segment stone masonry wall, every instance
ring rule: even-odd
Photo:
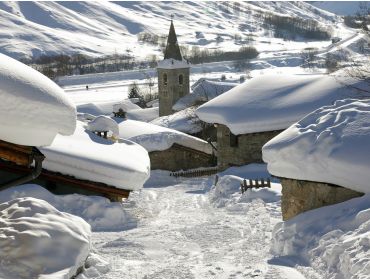
[[[212,161],[213,159],[212,155],[211,155],[175,144],[172,147],[164,151],[158,151],[150,152],[149,155],[151,162],[151,170],[159,169],[172,171],[185,170],[202,167],[209,167],[214,165]]]
[[[179,99],[185,95],[189,94],[189,68],[171,69],[163,69],[157,68],[158,76],[158,83],[159,105],[159,116],[164,116],[169,115],[173,113],[172,107]],[[179,76],[183,74],[183,85],[179,85]],[[165,85],[163,78],[165,72],[167,75],[167,85]]]
[[[282,204],[281,204],[283,219],[284,221],[290,219],[303,212],[325,206],[338,203],[357,197],[361,196],[364,194],[349,189],[330,184],[315,182],[291,179],[281,178],[282,190]]]
[[[229,128],[224,125],[217,125],[217,146],[218,162],[218,166],[220,170],[224,170],[230,166],[238,166],[245,165],[250,163],[263,162],[262,157],[262,148],[264,144],[277,135],[282,131],[273,131],[257,133],[253,133],[236,136],[238,137],[238,144],[235,148],[230,145],[230,132]]]

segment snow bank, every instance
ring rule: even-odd
[[[0,53],[0,139],[10,142],[22,145],[37,146],[49,145],[58,133],[65,135],[71,135],[75,129],[76,121],[76,111],[75,107],[60,87],[39,72],[7,56]]]
[[[223,207],[231,205],[236,203],[249,202],[256,199],[260,199],[267,203],[278,202],[281,198],[281,189],[270,188],[248,189],[245,193],[241,194],[240,188],[243,178],[237,176],[231,175],[226,175],[221,177],[216,185],[212,187],[209,193],[209,199],[212,204],[216,207]]]
[[[75,133],[71,136],[57,136],[51,146],[40,148],[41,152],[46,156],[43,165],[45,169],[73,176],[77,178],[100,182],[119,188],[130,190],[136,190],[142,188],[144,182],[148,179],[150,171],[150,161],[146,150],[140,146],[130,141],[121,141],[121,143],[116,143],[98,136],[91,132],[87,131],[83,128],[84,124],[78,120]]]
[[[263,148],[263,160],[268,163],[268,169],[271,174],[278,176],[296,179],[306,180],[330,183],[349,188],[357,191],[366,193],[370,192],[369,184],[370,178],[369,168],[370,164],[369,152],[370,148],[370,100],[361,101],[350,99],[337,101],[334,105],[323,107],[310,114],[267,143]]]
[[[202,79],[192,88],[192,93],[186,95],[178,100],[173,106],[173,110],[179,111],[187,108],[191,106],[198,105],[206,102],[228,91],[238,85],[240,85],[236,83],[224,82],[213,81]]]
[[[85,113],[90,114],[95,116],[104,115],[111,115],[113,111],[113,106],[118,102],[114,101],[108,101],[106,102],[99,102],[83,104],[77,106],[77,111],[80,113]],[[90,96],[93,93],[89,93]]]
[[[169,149],[174,143],[190,148],[207,153],[208,154],[212,154],[212,148],[207,142],[203,140],[186,134],[178,131],[151,124],[148,123],[130,120],[125,120],[119,124],[119,130],[121,138],[128,139],[141,145],[149,152],[156,151],[161,151]]]
[[[60,212],[48,203],[42,200],[26,197],[28,198],[20,198],[0,204],[0,256],[1,260],[0,265],[0,278],[71,278],[84,263],[90,251],[90,242],[91,232],[90,227],[85,221],[78,217],[66,213]]]
[[[164,69],[176,69],[189,68],[191,67],[190,63],[185,60],[179,61],[180,60],[170,59],[165,59],[163,60],[158,62],[158,64],[157,68]]]
[[[98,116],[91,121],[87,124],[86,129],[92,132],[101,131],[108,131],[112,132],[113,137],[118,137],[119,133],[119,128],[117,122],[111,118],[106,116]]]
[[[332,104],[336,100],[351,97],[357,97],[361,94],[353,88],[346,86],[338,80],[343,78],[325,75],[277,75],[268,74],[254,78],[236,87],[216,98],[199,107],[196,113],[200,119],[206,122],[223,124],[229,127],[232,133],[237,135],[242,134],[285,129],[306,115],[319,107]],[[358,87],[363,86],[361,82],[347,79],[345,83],[354,84]]]
[[[130,111],[126,113],[126,118],[128,119],[140,121],[149,122],[159,117],[159,107],[151,107],[153,108],[148,108],[144,109],[140,108],[141,109],[130,110]]]
[[[273,237],[271,252],[277,256],[292,256],[299,261],[301,260],[310,266],[320,274],[322,278],[368,278],[370,274],[370,236],[369,232],[370,228],[370,195],[368,194],[362,197],[353,199],[342,203],[320,208],[303,213],[286,222],[282,222],[275,227],[272,235]]]
[[[136,221],[128,213],[123,210],[121,203],[115,202],[110,202],[107,198],[96,196],[88,196],[76,194],[62,195],[54,195],[44,188],[33,184],[24,185],[13,187],[0,192],[0,203],[1,203],[18,198],[29,197],[40,199],[47,202],[60,211],[75,215],[80,217],[90,224],[93,231],[118,231],[126,229]]]
[[[119,112],[119,110],[122,110],[123,112],[127,112],[131,110],[141,109],[138,105],[134,104],[131,99],[127,99],[113,105],[113,112]]]
[[[183,133],[194,134],[199,132],[203,130],[201,122],[195,113],[196,107],[190,107],[170,115],[157,118],[150,122],[153,124],[183,132]]]

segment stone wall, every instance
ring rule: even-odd
[[[159,169],[172,171],[185,170],[202,167],[208,167],[216,165],[215,164],[214,156],[198,151],[176,144],[175,143],[172,147],[164,151],[158,151],[150,152],[149,155],[151,162],[151,170]]]
[[[349,189],[330,184],[292,179],[281,178],[282,190],[282,202],[281,206],[282,210],[283,220],[287,220],[303,212],[321,207],[338,203],[357,197],[361,196],[364,194]]]
[[[223,170],[231,166],[238,166],[245,165],[250,163],[254,163],[263,162],[262,157],[262,148],[264,144],[277,135],[282,131],[272,131],[266,132],[245,134],[237,136],[237,146],[232,146],[230,141],[230,137],[231,133],[228,127],[224,125],[217,125],[217,143],[218,165],[220,170]]]
[[[157,68],[158,76],[158,83],[159,105],[159,116],[164,116],[169,115],[173,113],[172,107],[179,99],[185,95],[189,94],[189,68],[171,69],[163,69]],[[179,83],[179,76],[183,74],[183,83],[181,86]],[[164,83],[164,74],[168,75],[167,76],[167,84]]]

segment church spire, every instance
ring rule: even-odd
[[[182,57],[179,46],[177,41],[177,37],[173,23],[172,16],[171,17],[171,23],[168,38],[165,52],[164,57],[164,59],[172,59],[170,58],[177,60],[182,61]]]

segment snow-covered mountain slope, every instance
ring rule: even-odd
[[[181,44],[188,45],[196,45],[212,48],[238,49],[241,45],[233,43],[235,34],[239,34],[243,38],[251,33],[256,43],[266,41],[269,31],[264,28],[260,13],[271,12],[278,14],[317,20],[323,24],[333,24],[338,19],[336,15],[319,9],[305,2],[238,2],[213,2],[209,1],[185,2],[108,2],[104,1],[52,2],[41,1],[35,2],[0,2],[0,52],[17,58],[38,56],[44,54],[63,54],[79,53],[96,56],[117,53],[122,54],[127,52],[133,54],[137,57],[144,58],[150,54],[160,55],[161,51],[158,45],[143,44],[138,42],[137,35],[142,32],[160,35],[166,35],[168,31],[170,15],[174,14],[176,30]],[[269,45],[276,43],[273,39],[265,43]],[[223,39],[216,42],[216,36]],[[279,39],[279,44],[283,45],[284,41]]]

